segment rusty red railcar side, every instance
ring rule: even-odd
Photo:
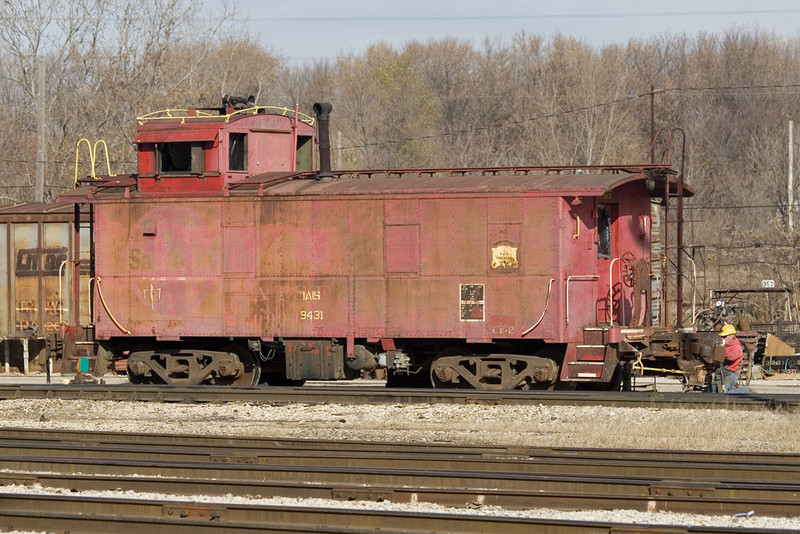
[[[656,192],[675,186],[670,166],[334,172],[311,173],[314,126],[297,115],[254,110],[241,112],[225,109],[214,115],[193,112],[142,119],[137,135],[140,174],[101,181],[64,199],[91,204],[95,223],[96,335],[104,352],[126,360],[130,378],[139,382],[240,384],[298,382],[308,379],[345,379],[379,367],[388,368],[391,381],[418,378],[437,387],[550,388],[561,382],[612,384],[620,361],[647,352],[650,323],[651,204]],[[325,117],[330,107],[317,108]]]

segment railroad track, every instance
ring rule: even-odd
[[[218,534],[260,532],[264,533],[315,532],[352,534],[445,532],[457,534],[496,532],[511,534],[541,532],[556,534],[591,533],[614,534],[677,534],[684,533],[717,534],[726,530],[708,526],[690,526],[672,527],[588,521],[567,521],[555,519],[535,519],[466,515],[292,507],[231,505],[219,506],[176,501],[168,504],[154,500],[110,499],[72,497],[0,496],[0,519],[15,528],[50,529],[56,524],[59,531],[138,533],[146,531],[150,534],[193,534],[206,532]],[[739,534],[779,533],[784,531],[773,529],[757,529],[743,527],[735,529]]]
[[[760,515],[800,516],[800,454],[756,454],[743,458],[740,453],[461,446],[219,437],[3,429],[0,445],[0,485],[45,486],[73,491],[106,490],[191,495],[201,489],[204,496],[272,496],[417,503],[426,502],[462,508],[479,508],[490,505],[521,509],[539,507],[659,510],[729,514],[753,509]],[[296,510],[258,505],[201,504],[188,502],[124,502],[118,498],[93,499],[74,495],[45,495],[27,502],[16,496],[0,493],[0,527],[43,528],[43,514],[65,514],[96,509],[122,517],[163,518],[170,528],[211,522],[229,524],[232,531],[291,516],[289,522],[309,531],[307,519],[297,523]],[[430,531],[473,532],[482,530],[520,532],[545,525],[529,520],[495,519],[492,528],[487,527],[488,518],[458,517],[445,527],[427,514],[411,514],[431,520],[422,527]],[[389,531],[409,528],[406,515],[399,514],[380,524],[358,512],[341,512],[345,526],[354,524]],[[621,525],[599,523],[579,526],[589,532],[611,532]],[[707,531],[681,528],[680,532]]]
[[[204,387],[80,384],[71,385],[55,384],[38,384],[33,385],[0,385],[0,400],[27,398],[33,399],[54,398],[65,400],[78,399],[150,402],[204,403],[219,402],[375,404],[388,403],[418,404],[433,403],[501,405],[551,405],[637,407],[647,406],[689,408],[754,410],[769,409],[794,409],[800,406],[800,395],[774,394],[726,395],[721,394],[638,392],[623,392],[503,391],[447,390],[425,389],[392,389],[381,387],[345,386],[285,387]]]

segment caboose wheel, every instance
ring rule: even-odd
[[[540,358],[551,360],[555,363],[559,370],[564,358],[564,352],[552,346],[544,346],[537,351],[535,355]],[[544,384],[529,384],[529,388],[521,388],[519,389],[551,390],[575,390],[575,384],[564,383],[559,380],[553,382]]]
[[[465,386],[452,368],[445,366],[438,366],[434,363],[431,367],[430,374],[430,379],[431,385],[435,388],[456,388]],[[465,347],[453,345],[446,348],[438,352],[433,362],[439,359],[456,356],[470,356],[474,354],[471,350]]]
[[[213,382],[216,384],[228,384],[236,386],[254,386],[258,384],[261,374],[261,368],[251,351],[240,345],[231,343],[223,347],[220,351],[230,353],[236,356],[239,361],[238,369],[232,380],[220,377]]]
[[[160,347],[150,343],[145,343],[135,347],[129,354],[127,361],[126,372],[129,382],[133,384],[160,384],[165,383],[163,379],[155,373],[151,372],[149,366],[143,362],[149,359],[151,354],[157,354],[161,352]]]

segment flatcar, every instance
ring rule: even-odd
[[[674,168],[668,165],[335,171],[330,167],[329,104],[315,104],[315,118],[290,110],[256,106],[244,99],[227,99],[220,108],[171,110],[140,117],[135,140],[138,153],[138,174],[89,180],[59,200],[87,206],[92,224],[93,325],[98,371],[124,366],[131,382],[161,384],[299,384],[306,380],[349,380],[376,368],[387,369],[389,383],[484,389],[546,389],[586,384],[601,388],[615,388],[626,371],[656,368],[681,374],[688,383],[701,384],[713,363],[712,352],[695,333],[678,332],[653,324],[651,221],[654,197],[677,194]]]

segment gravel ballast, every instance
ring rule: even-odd
[[[254,436],[292,438],[522,446],[705,450],[725,451],[792,452],[800,453],[796,429],[800,427],[800,414],[784,411],[743,411],[720,409],[630,408],[551,406],[498,406],[435,404],[385,404],[373,405],[305,404],[277,405],[249,403],[210,404],[181,404],[51,399],[18,399],[0,401],[1,426],[25,428]],[[251,499],[242,497],[168,496],[124,492],[98,495],[167,500],[333,507],[354,506],[380,510],[419,510],[423,506],[427,511],[643,524],[702,525],[730,528],[743,527],[800,530],[800,518],[746,517],[682,514],[663,512],[644,513],[630,510],[572,511],[537,509],[517,511],[484,506],[476,510],[450,509],[433,505],[410,505],[395,503],[347,503],[310,499]],[[60,492],[64,490],[24,486],[4,487],[2,491],[31,492]]]
[[[279,438],[294,438],[529,446],[560,446],[650,449],[718,450],[800,452],[796,429],[800,427],[800,415],[789,412],[754,411],[546,406],[403,405],[399,404],[375,405],[304,404],[278,405],[243,403],[217,404],[179,404],[53,399],[19,399],[0,401],[4,426],[30,428],[256,436]],[[645,513],[628,510],[568,512],[542,509],[515,511],[486,507],[474,511],[425,505],[427,511],[604,521],[641,524],[706,525],[732,528],[739,526],[800,530],[800,518],[710,516],[667,513]],[[344,506],[342,502],[292,499],[244,499],[251,503],[333,507]],[[405,510],[408,505],[389,503],[357,503],[354,505],[374,509]],[[180,499],[175,497],[138,494],[138,498]],[[21,487],[17,491],[61,491]],[[231,495],[216,502],[241,502]],[[188,496],[192,500],[208,500],[212,497]]]

